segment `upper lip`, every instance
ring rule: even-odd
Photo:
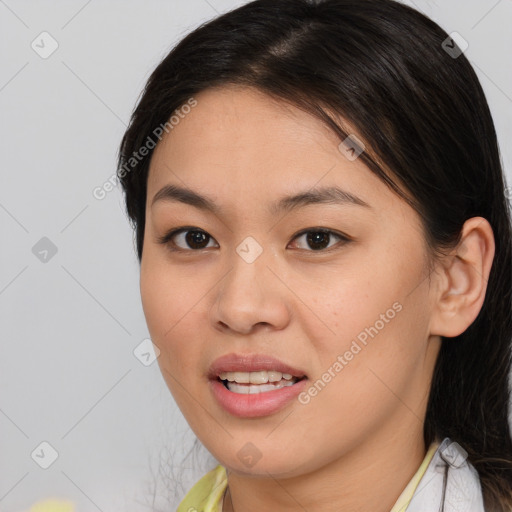
[[[217,379],[222,372],[252,372],[266,370],[268,371],[273,370],[283,373],[290,374],[295,377],[300,378],[306,375],[304,371],[283,362],[271,356],[263,354],[238,354],[232,353],[220,357],[215,360],[210,367],[208,375],[210,379]]]

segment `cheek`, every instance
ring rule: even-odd
[[[310,399],[332,411],[338,405],[364,423],[364,417],[357,418],[362,405],[376,411],[385,409],[388,403],[396,403],[392,390],[402,391],[423,361],[428,335],[429,310],[426,306],[428,299],[428,290],[423,269],[417,262],[421,262],[421,253],[412,249],[408,252],[404,250],[402,255],[388,251],[386,258],[365,257],[352,267],[349,274],[342,268],[332,274],[340,277],[325,284],[322,292],[310,297],[314,315],[308,310],[304,309],[302,329],[306,332],[306,338],[315,344],[314,350],[316,358],[314,382],[318,381],[318,398]],[[324,326],[319,325],[318,317],[322,319]],[[409,258],[415,265],[406,264]],[[344,416],[344,412],[340,412],[337,417]]]
[[[161,343],[165,336],[166,331],[172,326],[175,308],[170,308],[170,298],[168,292],[170,283],[166,275],[160,271],[153,264],[148,263],[146,258],[145,263],[141,265],[140,286],[141,299],[144,313],[147,325],[153,340],[162,349]]]
[[[315,376],[317,384],[318,408],[332,411],[336,419],[335,423],[346,420],[355,424],[364,425],[368,420],[366,412],[371,410],[384,418],[389,408],[397,406],[397,396],[406,396],[410,384],[424,371],[423,365],[428,337],[428,313],[425,307],[425,287],[421,287],[407,297],[386,294],[378,298],[374,295],[366,300],[352,301],[350,314],[341,310],[337,316],[340,320],[335,335],[317,339],[317,354],[322,354],[321,363]],[[340,298],[340,303],[347,299]],[[351,412],[348,419],[346,412]],[[400,300],[392,300],[399,296]]]
[[[407,289],[409,280],[404,283],[388,277],[392,269],[388,268],[388,272],[380,272],[376,265],[370,266],[365,261],[351,267],[349,272],[346,268],[336,268],[328,274],[328,279],[323,278],[319,287],[319,281],[308,276],[294,281],[297,295],[308,297],[307,306],[296,304],[303,311],[298,315],[308,339],[315,343],[315,348],[323,369],[335,361],[337,356],[347,353],[348,359],[360,359],[365,347],[390,334],[396,325],[403,309],[403,289]],[[316,283],[312,292],[312,282]],[[357,341],[360,347],[354,346]]]
[[[182,322],[187,321],[187,317],[194,313],[194,307],[199,300],[204,291],[193,275],[192,270],[171,265],[161,257],[152,256],[148,250],[148,254],[144,255],[141,265],[140,278],[140,289],[142,304],[148,327],[152,335],[165,344],[167,339],[172,339]]]
[[[411,318],[412,308],[407,311],[407,305],[379,330],[365,330],[352,325],[352,333],[325,341],[320,350],[322,357],[320,368],[312,380],[303,401],[298,405],[301,424],[293,440],[297,442],[307,434],[308,444],[316,448],[311,455],[316,461],[329,462],[333,454],[350,448],[390,422],[390,418],[404,415],[406,421],[416,421],[415,415],[419,417],[418,405],[423,397],[422,389],[418,382],[424,369],[424,342],[420,339],[423,327]],[[361,342],[358,333],[367,333],[365,344]],[[331,439],[331,443],[325,443],[326,438]]]
[[[140,283],[140,292],[145,318],[151,338],[160,351],[158,361],[164,377],[174,395],[180,392],[180,387],[190,375],[197,375],[197,365],[201,358],[201,344],[204,337],[198,334],[204,328],[205,320],[202,300],[208,288],[198,285],[196,272],[195,280],[190,270],[174,267],[164,262],[152,261],[149,257],[141,264]],[[187,387],[193,384],[187,381]]]
[[[190,387],[190,375],[197,373],[197,362],[198,358],[197,349],[191,341],[192,326],[190,322],[193,317],[193,311],[190,311],[189,301],[181,295],[181,289],[178,278],[171,271],[159,272],[158,266],[149,266],[141,269],[140,289],[144,313],[151,338],[160,351],[157,361],[162,375],[179,408],[187,418],[194,417],[194,412],[190,411],[191,401],[187,399],[187,391]],[[151,267],[151,271],[146,270]]]

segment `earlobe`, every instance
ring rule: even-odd
[[[490,272],[495,252],[495,244],[493,230],[488,221],[482,217],[473,217],[465,222],[462,231],[461,241],[456,249],[442,259],[438,273],[438,286],[430,324],[431,334],[449,337],[457,336],[466,330],[473,322],[480,311],[484,301]]]

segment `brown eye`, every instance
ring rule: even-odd
[[[322,229],[310,229],[300,233],[294,237],[294,240],[306,236],[306,242],[309,248],[310,248],[314,251],[321,251],[326,249],[330,249],[334,245],[329,245],[333,236],[337,239],[343,241],[344,243],[351,241],[348,237],[334,232],[330,230]]]
[[[158,242],[167,246],[172,251],[176,251],[191,252],[209,248],[209,242],[215,240],[209,234],[202,230],[194,227],[184,227],[172,230],[158,239]],[[299,249],[304,249],[310,252],[328,252],[335,244],[331,244],[333,237],[344,244],[350,242],[350,238],[334,231],[322,228],[316,228],[305,230],[294,236],[293,241],[305,236],[306,240],[307,248],[299,247]]]
[[[208,247],[208,242],[213,239],[212,237],[202,230],[195,228],[178,228],[180,229],[173,230],[158,239],[158,242],[165,245],[169,245],[170,250],[200,250]]]
[[[192,248],[196,249],[200,249],[205,248],[210,237],[205,232],[199,231],[187,231],[185,237],[185,242]]]

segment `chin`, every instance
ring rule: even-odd
[[[298,476],[303,473],[302,466],[305,462],[298,461],[288,458],[281,460],[270,455],[265,458],[264,456],[252,465],[242,462],[236,455],[232,458],[219,462],[230,471],[240,475],[266,478],[270,476],[277,478],[289,478]]]

